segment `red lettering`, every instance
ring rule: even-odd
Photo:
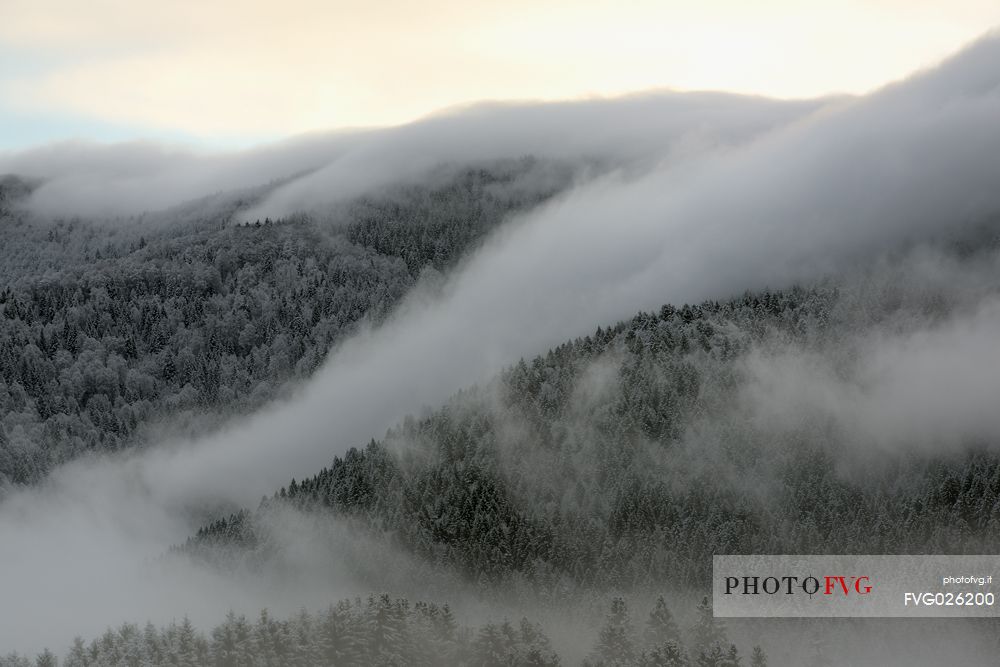
[[[827,575],[825,578],[825,588],[824,595],[832,595],[836,589],[836,585],[839,584],[845,595],[848,595],[848,588],[844,576],[831,576]]]
[[[825,584],[824,589],[824,595],[832,595],[839,592],[846,596],[850,594],[852,588],[857,594],[864,595],[871,593],[870,577],[866,576],[856,577],[851,576],[848,584],[847,577],[828,575],[824,577]]]

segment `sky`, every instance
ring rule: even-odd
[[[0,646],[33,652],[79,635],[92,637],[126,620],[163,622],[189,615],[201,628],[219,621],[229,608],[252,615],[263,606],[282,615],[371,589],[398,591],[393,579],[372,585],[339,568],[366,555],[373,572],[428,585],[383,545],[354,551],[353,536],[335,537],[335,548],[313,549],[316,530],[289,525],[280,539],[298,559],[243,580],[200,568],[154,569],[147,565],[203,524],[205,507],[256,506],[260,496],[329,464],[332,455],[382,436],[404,416],[440,405],[463,386],[480,385],[508,365],[643,310],[816,281],[825,275],[854,276],[859,324],[833,317],[858,333],[832,339],[829,348],[801,349],[779,338],[747,360],[747,389],[734,404],[734,422],[705,418],[724,425],[759,419],[765,441],[790,443],[798,429],[835,429],[855,453],[954,451],[968,443],[1000,443],[1000,358],[994,352],[1000,329],[998,254],[958,261],[930,248],[937,239],[964,238],[1000,212],[1000,130],[1000,35],[978,41],[940,67],[870,95],[813,106],[721,95],[678,95],[551,107],[543,111],[469,112],[363,138],[324,168],[301,177],[295,206],[337,195],[340,176],[355,173],[362,191],[385,185],[373,164],[410,164],[437,145],[437,156],[490,155],[522,136],[546,152],[556,113],[564,130],[557,143],[634,162],[640,138],[659,158],[581,182],[502,226],[441,283],[423,282],[380,324],[343,340],[295,394],[223,429],[184,441],[162,441],[123,455],[77,460],[55,470],[44,483],[10,493],[0,504],[0,591],[17,602],[16,613],[0,611]],[[147,172],[149,164],[165,162],[167,172],[194,173],[199,181],[248,161],[292,165],[303,148],[244,156],[237,164],[165,154],[138,154],[132,149],[41,152],[32,160],[59,165],[53,199],[79,201],[92,190],[117,199],[127,191],[101,183],[132,173],[142,193],[188,186]],[[904,253],[903,267],[890,266],[868,281],[863,268]],[[608,144],[593,143],[597,124],[621,130]],[[927,317],[929,303],[948,304],[953,310],[942,322]],[[692,143],[687,121],[693,108],[703,124]],[[684,443],[703,456],[708,441],[695,438]]]
[[[28,200],[31,206],[59,203],[72,212],[94,201],[136,202],[144,194],[152,210],[174,200],[299,172],[267,196],[264,206],[286,213],[343,196],[345,180],[358,193],[409,176],[408,167],[532,153],[555,159],[591,154],[623,161],[628,168],[592,177],[505,225],[438,286],[429,280],[379,326],[343,341],[291,402],[276,404],[228,428],[188,442],[160,443],[126,456],[76,462],[54,472],[45,485],[16,491],[0,505],[0,591],[18,602],[16,613],[0,614],[0,647],[33,647],[77,633],[93,635],[126,619],[163,621],[191,611],[199,622],[277,602],[263,580],[245,588],[185,572],[151,577],[145,563],[194,532],[192,516],[219,500],[254,506],[260,495],[329,463],[331,454],[385,433],[387,428],[510,364],[639,311],[848,274],[887,253],[968,233],[1000,212],[1000,35],[979,41],[937,69],[907,78],[906,74],[967,44],[989,27],[988,6],[951,2],[943,14],[930,4],[847,5],[810,12],[756,3],[754,17],[720,4],[682,10],[584,5],[567,15],[511,0],[502,12],[464,6],[355,8],[342,23],[286,0],[279,16],[249,3],[231,11],[204,2],[195,16],[179,1],[154,9],[92,1],[83,12],[73,4],[0,0],[4,87],[20,104],[0,124],[4,132],[15,132],[20,117],[36,142],[76,133],[106,141],[140,135],[196,143],[253,141],[323,127],[402,122],[411,116],[481,98],[568,97],[672,85],[793,96],[865,91],[893,78],[899,84],[862,97],[807,104],[707,95],[638,96],[606,102],[476,108],[400,128],[209,156],[148,146],[75,147],[30,151],[1,163],[50,177]],[[995,259],[986,267],[927,260],[891,281],[925,300],[935,284],[964,308],[943,325],[887,329],[859,343],[856,374],[844,376],[838,364],[788,351],[753,361],[752,414],[781,419],[791,407],[821,423],[834,419],[860,440],[897,448],[920,448],[930,436],[1000,442],[995,397],[1000,391],[1000,358],[991,353],[1000,328]],[[339,577],[305,577],[315,595],[344,596]],[[660,35],[657,10],[679,17]]]
[[[789,98],[813,97],[833,93],[861,94],[937,62],[1000,23],[1000,4],[992,0],[756,0],[651,1],[645,0],[507,0],[503,2],[363,0],[177,0],[168,3],[143,0],[0,0],[0,151],[71,139],[109,142],[143,138],[210,148],[242,147],[310,131],[401,124],[441,110],[484,100],[569,100],[653,89],[716,90]]]

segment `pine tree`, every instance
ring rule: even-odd
[[[712,648],[726,643],[726,636],[724,624],[714,618],[712,605],[707,596],[704,596],[697,608],[697,617],[696,622],[692,630],[694,650],[698,652],[710,653]]]
[[[518,664],[528,667],[556,667],[560,664],[560,660],[551,647],[550,641],[538,625],[533,624],[523,617],[520,623],[517,641],[518,645],[517,652]]]
[[[733,644],[731,644],[723,660],[720,664],[724,667],[740,667],[741,661],[737,647]]]
[[[634,642],[634,633],[624,598],[617,597],[612,600],[611,607],[600,633],[598,643],[594,650],[594,657],[601,665],[626,665],[634,663],[636,659],[636,652]]]
[[[651,649],[643,653],[639,661],[640,667],[689,667],[690,663],[688,657],[679,643],[675,640],[668,640],[655,646]]]
[[[643,636],[646,647],[657,646],[667,641],[680,639],[680,631],[670,611],[665,602],[664,597],[659,596],[653,609],[650,613]]]
[[[42,653],[38,655],[35,661],[35,667],[58,667],[58,661],[56,657],[49,649],[45,649]]]
[[[481,627],[473,644],[472,650],[473,662],[477,665],[490,666],[503,664],[503,659],[505,652],[504,638],[498,626],[490,623]]]
[[[210,647],[210,653],[213,663],[217,667],[238,667],[237,655],[236,618],[234,611],[229,611],[223,624],[213,629]]]
[[[726,657],[720,644],[716,643],[707,649],[703,648],[698,650],[696,662],[697,667],[724,667]]]
[[[63,667],[90,667],[90,662],[83,639],[79,637],[75,637],[73,642],[73,646],[63,663]]]
[[[404,655],[407,638],[406,620],[402,601],[393,602],[388,594],[382,594],[376,598],[370,596],[366,612],[368,625],[369,647],[373,661],[383,664],[398,664]]]
[[[176,642],[172,648],[176,662],[179,667],[198,667],[199,663],[198,648],[198,639],[197,634],[189,618],[185,616],[182,621],[181,625],[176,629]]]

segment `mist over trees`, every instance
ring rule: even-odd
[[[858,299],[857,284],[873,285],[872,279],[858,282],[753,294],[725,302],[662,308],[598,330],[527,361],[521,360],[488,385],[462,391],[438,412],[407,420],[380,440],[350,451],[310,478],[290,481],[252,512],[242,511],[203,527],[181,550],[221,564],[249,560],[230,551],[250,550],[254,563],[283,548],[269,538],[267,516],[278,507],[288,506],[350,518],[446,571],[456,571],[501,596],[517,590],[538,592],[571,603],[580,591],[638,590],[652,582],[671,586],[707,585],[713,553],[989,553],[1000,544],[995,508],[1000,499],[1000,459],[989,443],[969,442],[967,449],[930,455],[904,450],[886,463],[853,449],[834,424],[757,423],[739,406],[754,383],[747,360],[756,349],[799,347],[832,356],[851,353],[846,342],[869,327],[914,326],[913,317],[945,322],[951,315],[932,293],[907,303],[895,287]]]
[[[566,170],[552,169],[550,183],[529,185],[518,180],[538,162],[526,159],[461,170],[435,186],[401,187],[344,203],[321,221],[302,217],[240,225],[230,221],[241,200],[231,201],[229,214],[195,219],[179,227],[166,221],[130,230],[124,223],[74,220],[45,223],[15,210],[4,213],[0,223],[9,242],[0,251],[6,284],[0,291],[0,484],[38,481],[52,466],[85,452],[117,450],[142,440],[162,422],[191,420],[202,430],[225,415],[245,413],[278,396],[287,382],[309,376],[336,342],[354,331],[361,320],[377,323],[424,273],[444,272],[508,215],[537,203],[565,185]]]
[[[967,240],[896,257],[854,276],[834,276],[811,285],[689,305],[663,305],[513,364],[490,382],[462,390],[439,409],[408,418],[379,439],[347,452],[311,477],[292,481],[253,507],[214,520],[168,554],[223,573],[263,572],[289,548],[289,533],[273,531],[288,510],[346,521],[374,543],[400,549],[442,576],[458,575],[486,602],[556,611],[577,606],[602,609],[584,665],[769,665],[765,651],[743,632],[738,647],[691,590],[705,590],[713,553],[992,552],[1000,542],[994,507],[1000,500],[1000,460],[990,442],[975,441],[934,454],[904,449],[860,474],[841,459],[860,455],[836,424],[767,422],[748,395],[758,392],[760,355],[811,355],[840,360],[840,373],[851,376],[850,358],[864,355],[866,333],[899,334],[944,326],[997,295],[996,235],[987,227]],[[518,194],[498,202],[492,192],[511,193],[502,171],[472,170],[438,188],[412,188],[353,201],[321,222],[302,217],[244,225],[192,225],[183,231],[152,228],[135,238],[79,221],[43,225],[9,212],[7,222],[37,235],[23,248],[77,248],[76,264],[54,259],[42,275],[21,277],[0,293],[6,407],[3,448],[15,484],[36,481],[54,463],[88,451],[111,451],[141,442],[143,424],[186,416],[200,429],[221,415],[249,411],[280,394],[284,383],[310,375],[328,350],[363,321],[378,322],[408,289],[451,267],[509,212],[536,200]],[[236,614],[202,633],[187,619],[163,627],[124,625],[88,642],[78,641],[60,664],[329,664],[387,664],[552,665],[564,662],[539,625],[527,620],[462,626],[448,608],[382,595],[276,621],[265,612],[255,621]],[[686,591],[671,608],[660,597],[642,620],[631,617],[626,599],[652,586]],[[929,261],[944,274],[920,283]],[[357,576],[374,591],[384,584],[369,573]],[[44,654],[26,664],[55,664],[55,655]],[[4,664],[21,666],[28,659],[11,654]],[[25,454],[24,441],[49,443]],[[979,285],[957,293],[955,281]]]
[[[265,609],[252,619],[231,612],[207,633],[199,630],[186,618],[163,627],[124,624],[88,642],[78,636],[62,662],[48,649],[33,659],[13,653],[0,657],[0,667],[129,667],[133,665],[184,665],[190,667],[240,667],[254,664],[263,667],[300,667],[384,665],[510,667],[556,667],[563,664],[542,627],[526,618],[488,622],[476,627],[460,623],[449,606],[382,595],[342,600],[320,612],[301,611],[287,619],[276,618]],[[625,599],[614,597],[585,664],[589,667],[739,667],[744,659],[736,645],[729,642],[723,624],[713,619],[707,598],[698,605],[696,622],[683,632],[677,627],[662,595],[641,625],[633,624]],[[750,655],[752,667],[766,667],[768,658],[762,648],[755,644]]]
[[[465,110],[396,129],[255,152],[246,158],[168,154],[140,146],[39,150],[1,162],[27,169],[0,182],[0,594],[8,598],[0,641],[58,649],[30,659],[10,652],[0,665],[619,665],[711,667],[786,665],[978,663],[995,653],[1000,633],[993,619],[893,634],[876,622],[793,624],[715,619],[707,594],[712,554],[823,553],[996,553],[1000,546],[1000,355],[1000,198],[996,195],[999,39],[984,39],[949,63],[859,99],[792,103],[705,94],[634,97],[622,101]]]

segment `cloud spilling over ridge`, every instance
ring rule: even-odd
[[[502,366],[607,323],[665,303],[721,298],[749,289],[780,286],[852,267],[910,243],[950,237],[1000,214],[1000,39],[983,40],[944,66],[864,99],[843,103],[738,145],[661,160],[652,151],[646,172],[613,173],[583,186],[507,225],[449,279],[440,293],[414,293],[385,325],[344,343],[292,402],[274,407],[222,433],[197,442],[152,448],[124,460],[110,459],[78,477],[79,465],[64,470],[42,489],[17,494],[0,505],[1,560],[22,565],[0,569],[0,590],[12,590],[18,578],[44,579],[46,596],[25,615],[6,614],[0,629],[0,645],[14,645],[53,599],[97,600],[125,556],[101,559],[101,552],[146,553],[161,534],[168,543],[181,532],[189,510],[216,499],[250,503],[292,478],[312,473],[337,453],[379,435],[406,413],[438,403],[460,387],[487,378]],[[234,603],[207,584],[181,601],[166,596],[158,609],[174,611],[180,605],[223,610]],[[986,310],[970,333],[959,325],[940,334],[982,342],[999,322]],[[112,624],[133,613],[133,608],[112,600],[98,611]],[[877,357],[890,365],[909,361],[907,348]],[[65,527],[74,525],[72,549],[65,544]],[[946,346],[929,333],[930,349]],[[36,566],[33,553],[48,554]],[[81,569],[76,554],[88,560]]]
[[[425,301],[415,295],[380,329],[345,343],[294,401],[261,414],[220,437],[199,444],[193,452],[161,450],[149,460],[163,484],[197,497],[223,468],[242,481],[232,491],[239,499],[324,464],[331,455],[379,434],[408,412],[438,403],[457,388],[484,379],[505,364],[590,331],[593,327],[666,302],[682,303],[724,297],[750,289],[781,286],[843,270],[904,245],[956,235],[1000,214],[1000,125],[1000,38],[983,41],[942,67],[873,96],[818,115],[745,146],[695,157],[680,165],[668,163],[638,178],[611,176],[583,186],[504,229],[452,277],[441,296]]]
[[[262,185],[323,166],[363,137],[363,133],[347,134],[337,133],[301,137],[256,149],[233,153],[201,153],[186,149],[141,142],[104,145],[84,142],[65,142],[0,156],[0,173],[9,173],[42,181],[26,202],[32,210],[43,216],[94,217],[129,215],[158,211],[217,192]]]
[[[696,153],[743,142],[793,121],[824,105],[822,101],[786,102],[716,93],[662,93],[635,95],[618,99],[529,105],[481,105],[435,116],[420,122],[381,132],[326,166],[278,188],[258,206],[245,212],[245,218],[279,217],[300,210],[311,210],[392,182],[415,180],[438,164],[488,159],[516,158],[527,154],[563,160],[593,159],[607,161],[613,166],[646,169],[665,158],[680,161]]]
[[[142,625],[148,620],[161,625],[187,617],[198,627],[210,627],[231,609],[253,618],[262,608],[283,617],[303,608],[322,609],[342,598],[370,594],[373,588],[387,588],[403,594],[456,593],[457,585],[452,578],[327,516],[312,516],[286,507],[267,519],[262,526],[282,548],[262,569],[244,569],[232,561],[226,575],[185,557],[165,554],[167,547],[181,543],[191,534],[190,522],[163,503],[129,464],[78,460],[60,469],[39,486],[16,493],[0,504],[0,556],[4,603],[0,611],[0,657],[13,650],[35,653],[48,646],[62,656],[75,636],[94,637],[125,622]],[[363,584],[376,575],[379,583]]]
[[[996,408],[996,398],[1000,393],[1000,356],[996,352],[1000,326],[1000,302],[995,297],[982,303],[974,312],[963,314],[940,325],[893,336],[878,331],[856,345],[856,357],[846,366],[823,354],[786,349],[775,355],[755,355],[748,361],[749,381],[743,393],[746,411],[756,423],[804,426],[819,424],[836,427],[846,443],[871,452],[904,450],[944,454],[969,446],[995,445],[1000,437],[1000,413]]]
[[[542,158],[599,160],[615,165],[662,159],[668,149],[683,154],[742,141],[792,121],[828,103],[821,101],[785,102],[715,93],[676,93],[664,92],[593,101],[540,104],[487,104],[454,111],[396,128],[312,135],[248,151],[208,154],[139,143],[102,146],[76,143],[57,144],[0,157],[0,171],[44,180],[27,204],[41,215],[82,216],[126,215],[159,210],[215,192],[259,186],[279,179],[292,178],[259,205],[243,214],[244,219],[280,217],[296,211],[320,209],[340,199],[399,182],[418,180],[439,165],[536,155]]]

